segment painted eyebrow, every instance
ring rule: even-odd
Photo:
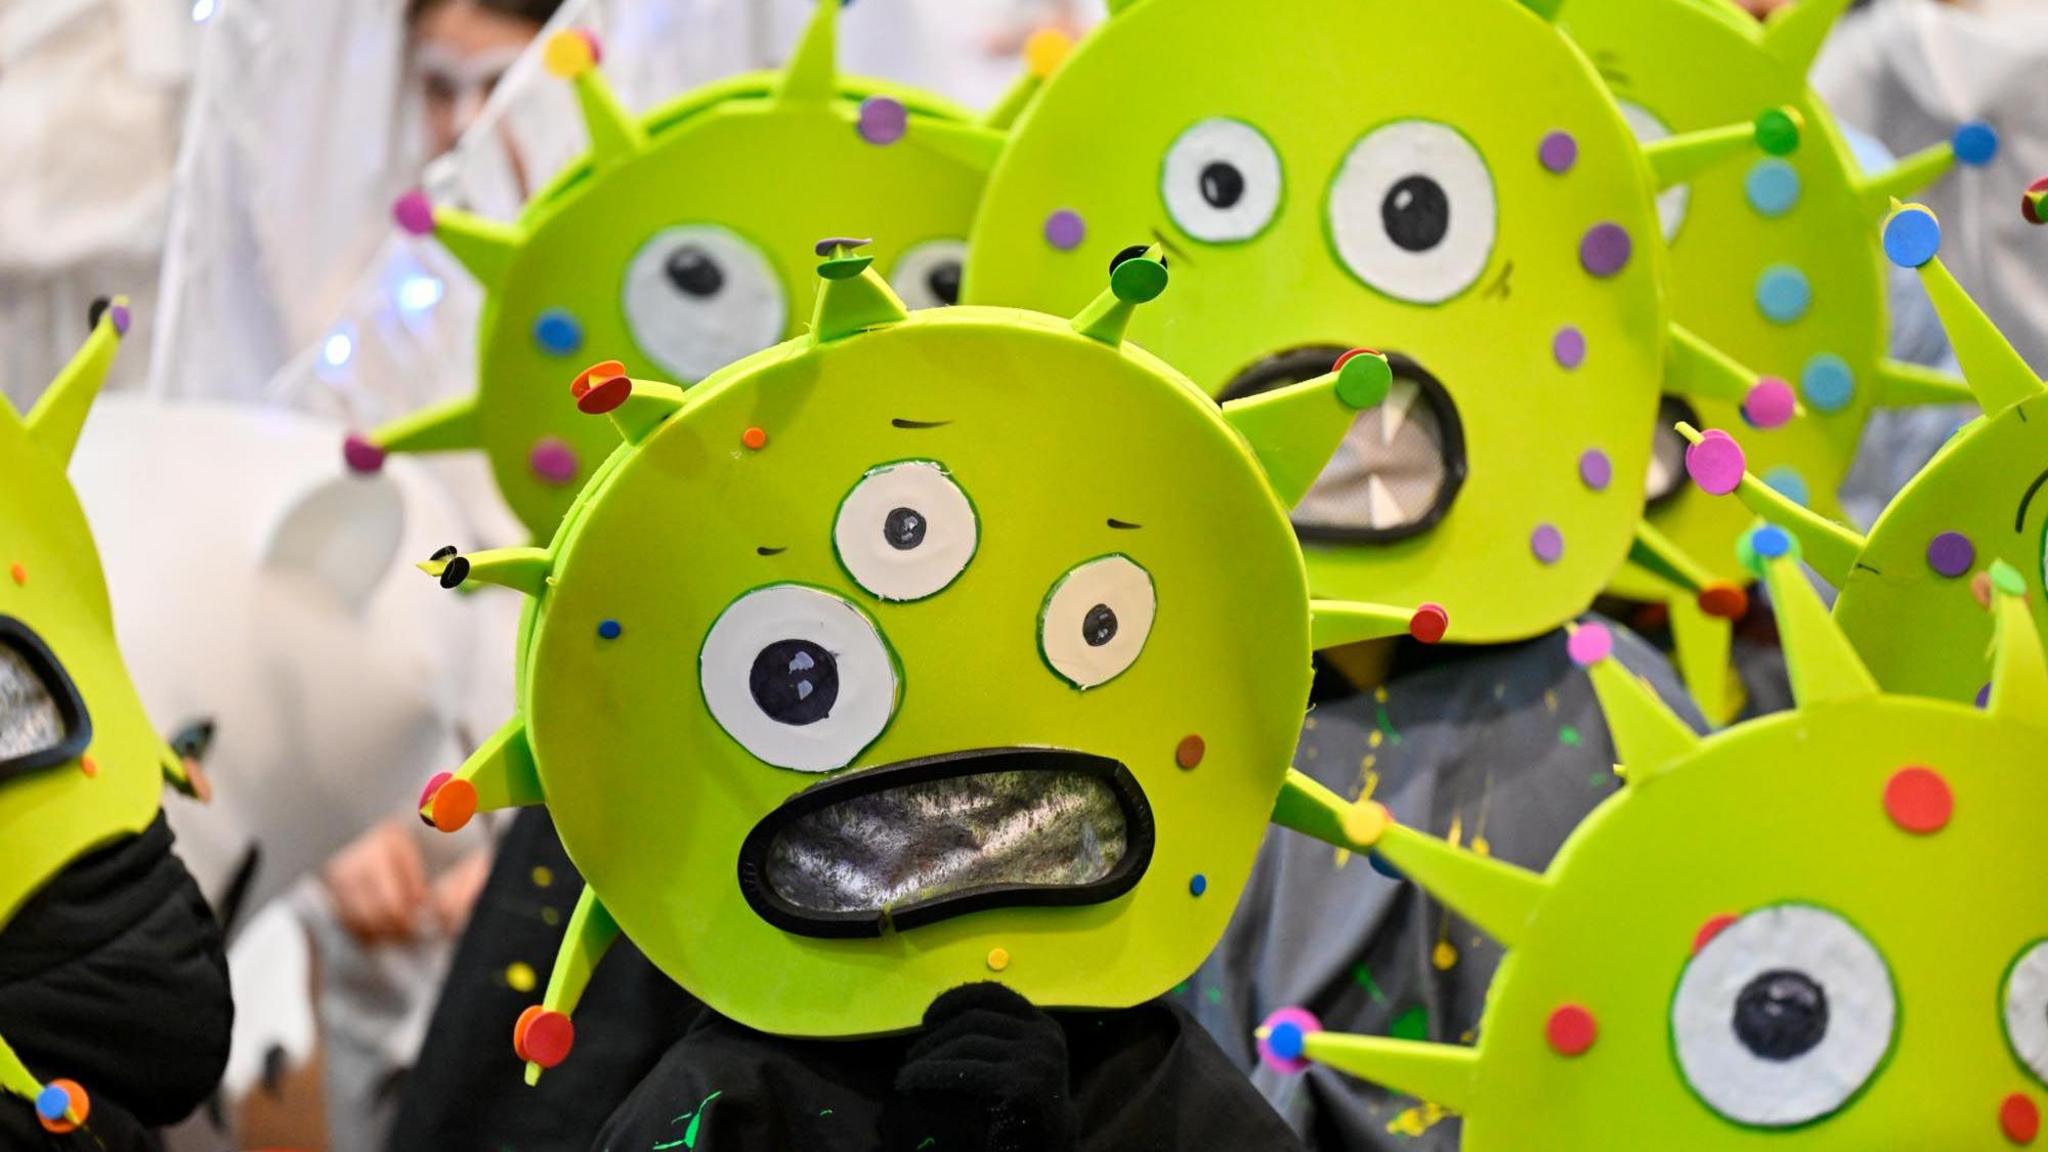
[[[787,551],[786,546],[758,546],[756,550],[757,556],[768,557],[778,555]]]
[[[2027,489],[2018,507],[2014,525],[2015,532],[2023,531],[2029,505],[2034,497],[2048,482],[2048,469],[2034,479]]]
[[[914,430],[921,430],[938,428],[948,426],[952,421],[948,420],[924,421],[902,418],[893,418],[891,422],[892,426],[899,429]]]
[[[1144,526],[1137,523],[1124,521],[1113,517],[1106,521],[1107,527],[1117,530],[1135,530],[1140,529]]]

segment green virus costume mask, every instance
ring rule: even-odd
[[[429,782],[421,815],[439,827],[459,826],[475,809],[544,803],[587,885],[544,999],[522,1018],[516,1039],[532,1074],[562,1058],[590,967],[622,929],[654,963],[714,1009],[754,1029],[791,1036],[864,1036],[912,1029],[937,994],[966,982],[999,980],[1041,1007],[1126,1008],[1162,993],[1197,967],[1229,919],[1268,819],[1338,842],[1359,811],[1286,767],[1307,697],[1312,648],[1444,627],[1443,611],[1312,600],[1285,509],[1305,491],[1358,412],[1385,397],[1391,374],[1383,358],[1362,353],[1324,377],[1224,407],[1121,337],[1137,306],[1165,289],[1167,270],[1153,257],[1128,258],[1075,320],[978,306],[909,312],[851,241],[823,242],[822,287],[809,334],[723,369],[689,391],[597,371],[576,381],[577,406],[625,439],[579,499],[549,548],[439,555],[426,566],[448,586],[482,579],[532,594],[521,650],[521,713],[456,774]]]
[[[619,357],[626,371],[693,384],[721,366],[798,333],[808,308],[808,269],[785,258],[828,230],[852,226],[895,238],[877,257],[901,296],[916,307],[951,303],[957,295],[965,233],[1002,136],[996,128],[1037,82],[1028,75],[988,124],[977,123],[931,97],[885,84],[837,78],[833,61],[838,3],[824,2],[783,74],[750,74],[693,91],[639,119],[622,109],[597,67],[597,44],[586,32],[561,32],[544,49],[550,70],[573,81],[591,141],[590,155],[535,196],[511,225],[429,205],[417,192],[399,200],[394,215],[406,231],[432,235],[483,284],[486,299],[478,326],[479,391],[348,441],[344,455],[359,470],[375,469],[386,452],[485,450],[504,498],[537,539],[546,539],[608,449],[603,430],[547,399],[597,348]]]
[[[971,302],[1068,311],[1087,299],[1106,261],[1133,237],[1153,237],[1166,249],[1180,295],[1171,313],[1141,318],[1133,337],[1222,398],[1237,398],[1326,371],[1337,352],[1362,342],[1387,350],[1397,376],[1388,403],[1365,414],[1295,516],[1318,594],[1403,600],[1430,596],[1450,609],[1453,642],[1492,643],[1537,636],[1582,612],[1636,544],[1660,388],[1743,403],[1757,379],[1669,320],[1654,191],[1757,146],[1783,153],[1797,144],[1796,118],[1760,105],[1749,123],[1639,147],[1597,74],[1536,1],[1127,0],[1072,53],[1017,123],[972,232],[964,293]],[[1674,559],[1662,568],[1707,590],[1708,579]],[[1791,415],[1791,397],[1765,391],[1776,419]],[[1712,589],[1716,609],[1730,612],[1737,587]]]
[[[145,830],[157,816],[165,779],[188,790],[193,786],[181,761],[154,732],[119,656],[104,577],[87,522],[65,475],[67,462],[129,322],[127,303],[119,297],[98,310],[91,336],[24,418],[0,403],[0,520],[5,522],[5,577],[0,579],[0,730],[0,920],[4,922],[69,863],[96,848]],[[67,1079],[46,1080],[24,1065],[4,1039],[7,1022],[0,1019],[0,1090],[31,1099],[46,1129],[64,1133],[87,1121],[90,1105],[86,1089]]]
[[[1986,567],[1995,558],[2031,579],[2048,580],[2048,389],[1939,261],[1940,225],[1925,207],[1908,206],[1893,215],[1884,228],[1884,247],[1893,262],[1918,269],[1985,415],[1961,429],[1885,509],[1866,538],[1795,503],[1746,470],[1743,450],[1727,433],[1686,431],[1699,443],[1688,452],[1688,466],[1699,486],[1717,494],[1735,491],[1757,514],[1797,534],[1812,568],[1838,589],[1835,616],[1886,690],[1963,701],[1984,697],[1991,674],[1988,627],[1980,610]],[[2034,596],[2025,610],[2048,635],[2048,604]]]
[[[1796,390],[1806,415],[1774,427],[1750,425],[1743,437],[1757,471],[1774,490],[1824,516],[1842,519],[1837,497],[1871,412],[1877,407],[1970,400],[1961,380],[1887,358],[1888,308],[1876,227],[1898,197],[1929,184],[1958,161],[1977,166],[1992,160],[1997,139],[1988,126],[1977,123],[1887,171],[1864,176],[1805,75],[1846,0],[1799,0],[1762,24],[1720,0],[1566,0],[1560,18],[1567,32],[1592,57],[1639,133],[1649,139],[1712,127],[1766,104],[1796,107],[1808,130],[1798,154],[1706,170],[1662,196],[1663,227],[1672,252],[1672,304],[1679,321],[1748,365]],[[1749,520],[1739,505],[1695,490],[1681,465],[1684,444],[1669,427],[1678,418],[1706,427],[1744,428],[1742,408],[1713,398],[1671,399],[1652,454],[1649,523],[1716,580],[1745,580],[1733,548]],[[1613,588],[1634,599],[1669,602],[1681,671],[1709,717],[1725,717],[1738,703],[1727,691],[1729,623],[1707,615],[1660,577],[1634,567],[1625,569]]]
[[[2033,1143],[2048,1079],[2048,844],[2038,831],[2048,794],[2039,754],[2048,738],[2048,667],[2011,568],[1996,565],[1997,683],[1987,708],[1882,692],[1805,579],[1791,535],[1767,525],[1749,543],[1775,606],[1798,708],[1699,738],[1608,654],[1613,640],[1601,625],[1580,626],[1569,640],[1575,661],[1588,667],[1615,738],[1627,784],[1574,833],[1545,874],[1527,872],[1382,820],[1376,850],[1424,888],[1507,944],[1473,1048],[1326,1033],[1297,1009],[1274,1014],[1259,1031],[1266,1058],[1290,1067],[1318,1061],[1464,1113],[1464,1146],[1472,1152],[1660,1148],[1841,1150],[2000,1147]]]

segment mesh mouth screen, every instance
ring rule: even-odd
[[[1103,881],[1126,855],[1127,835],[1125,813],[1109,782],[1098,775],[1074,771],[1014,770],[938,779],[861,795],[796,818],[775,833],[765,869],[768,885],[784,900],[805,911],[820,913],[876,912],[997,886],[1076,887]]]
[[[12,646],[0,642],[0,761],[9,761],[57,748],[67,738],[67,726],[59,701],[27,658]]]
[[[1397,376],[1385,401],[1360,413],[1306,497],[1297,505],[1292,518],[1299,528],[1356,531],[1387,531],[1413,526],[1426,520],[1443,494],[1449,475],[1441,420],[1416,382]]]

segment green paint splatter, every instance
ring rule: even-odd
[[[1203,990],[1204,997],[1210,1005],[1220,1004],[1222,996],[1220,987],[1210,987]]]
[[[1401,744],[1401,737],[1392,725],[1385,702],[1380,702],[1377,707],[1377,725],[1389,744],[1396,745]]]
[[[1417,1005],[1406,1009],[1391,1022],[1389,1035],[1396,1038],[1413,1041],[1427,1041],[1429,1032],[1427,1011],[1423,1006]]]
[[[679,1140],[657,1143],[652,1146],[653,1152],[664,1152],[674,1148],[695,1149],[701,1121],[708,1106],[722,1094],[721,1090],[713,1092],[702,1101],[696,1110],[672,1118],[671,1125],[688,1121],[687,1127]]]
[[[819,1115],[822,1117],[833,1115],[833,1109],[827,1108],[820,1111]]]
[[[1383,1004],[1387,1003],[1387,999],[1376,983],[1370,968],[1363,964],[1357,964],[1352,971],[1353,981],[1366,990],[1370,998],[1374,1003]]]
[[[917,1145],[915,1152],[922,1152],[923,1149],[934,1147],[937,1143],[935,1137],[927,1137]]]
[[[1173,987],[1172,994],[1176,996],[1186,996],[1189,986],[1187,981],[1182,981]]]
[[[1574,726],[1565,726],[1560,729],[1558,738],[1561,743],[1567,746],[1577,747],[1581,740],[1580,734]]]

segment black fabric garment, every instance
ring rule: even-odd
[[[28,901],[0,932],[0,1031],[31,1071],[47,1079],[71,1079],[85,1088],[91,1100],[90,1131],[59,1138],[44,1134],[28,1103],[10,1097],[0,1100],[0,1148],[104,1148],[112,1152],[156,1147],[144,1130],[183,1120],[214,1091],[225,1068],[234,1013],[220,931],[196,884],[172,850],[173,837],[161,812],[149,828],[75,860]]]
[[[454,958],[419,1057],[405,1082],[388,1146],[395,1152],[448,1152],[453,1148],[497,1152],[581,1152],[633,1085],[646,1075],[701,1009],[623,937],[599,967],[574,1017],[576,1036],[572,1057],[528,1088],[512,1045],[513,1028],[522,1009],[539,1002],[583,882],[562,847],[544,808],[523,809],[499,845],[491,871]],[[513,964],[526,964],[534,973],[532,989],[521,992],[507,981]]]
[[[1301,1147],[1293,1134],[1202,1030],[1181,1010],[1160,1000],[1118,1012],[1038,1012],[1007,991],[979,984],[935,1001],[926,1029],[908,1036],[858,1041],[793,1040],[755,1032],[707,1010],[625,1102],[594,1146],[600,1152],[767,1152],[987,1152],[1290,1152]]]

